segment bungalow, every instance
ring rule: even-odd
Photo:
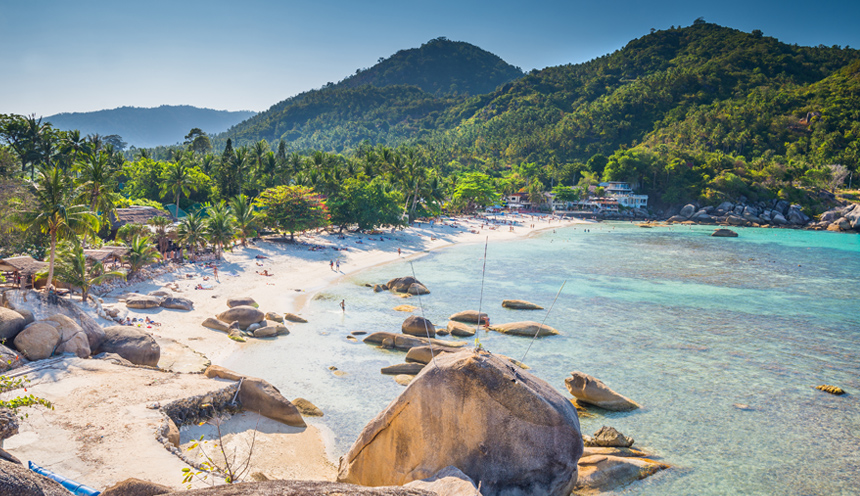
[[[119,208],[114,211],[111,221],[112,237],[115,237],[117,230],[124,225],[132,223],[146,225],[149,220],[159,216],[168,218],[174,220],[171,215],[163,210],[148,206],[133,206],[126,208]]]
[[[522,209],[526,210],[531,208],[532,204],[529,200],[528,193],[522,192],[518,192],[507,196],[504,199],[506,203],[508,208],[515,209]]]
[[[635,195],[629,182],[617,182],[613,181],[608,182],[600,183],[600,186],[604,188],[604,191],[607,196],[615,199],[618,205],[627,208],[647,208],[648,195]]]

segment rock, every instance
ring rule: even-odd
[[[632,448],[610,447],[595,447],[585,447],[582,457],[584,458],[588,456],[603,455],[625,457],[647,457],[648,455],[643,451]]]
[[[582,442],[578,418],[573,405],[543,381],[526,372],[515,369],[509,362],[488,353],[465,351],[439,356],[436,366],[425,367],[402,393],[366,426],[350,450],[341,459],[337,480],[371,486],[403,484],[432,476],[450,465],[455,466],[472,479],[481,481],[483,495],[533,495],[568,496],[577,478],[577,462],[582,452]]]
[[[320,417],[325,416],[323,412],[311,402],[303,398],[295,398],[292,402],[299,412],[304,416]]]
[[[475,310],[467,310],[458,312],[450,316],[449,319],[450,320],[463,323],[480,324],[488,320],[488,315],[482,312],[480,313]]]
[[[14,310],[14,311],[24,317],[25,321],[25,327],[30,324],[34,322],[35,320],[34,314],[29,310],[22,308]]]
[[[376,332],[367,336],[364,340],[365,343],[382,345],[384,340],[391,340],[390,348],[394,348],[405,351],[417,346],[423,346],[431,343],[435,346],[460,347],[465,346],[465,342],[444,341],[436,339],[429,339],[407,335],[384,332]]]
[[[39,322],[29,325],[15,337],[14,342],[15,348],[24,356],[30,360],[39,360],[47,358],[51,356],[60,343],[61,335],[57,328],[51,325]]]
[[[283,315],[279,314],[280,313],[272,312],[270,311],[265,314],[265,319],[268,320],[279,323],[283,323],[284,319]]]
[[[280,480],[226,485],[205,488],[194,490],[184,490],[170,493],[166,496],[439,496],[439,494],[415,488],[393,487],[364,487],[356,485],[331,482],[313,481]]]
[[[229,327],[228,325],[215,318],[209,317],[203,321],[202,326],[219,331],[226,332],[228,331]]]
[[[297,323],[306,323],[309,322],[305,319],[299,316],[292,313],[285,313],[283,318],[287,321]]]
[[[438,495],[451,496],[480,496],[477,487],[472,479],[453,466],[448,466],[436,474],[432,477],[408,483],[402,487],[409,488],[421,489],[432,492]]]
[[[280,335],[285,335],[290,334],[288,330],[285,326],[278,324],[272,324],[265,327],[260,328],[256,329],[253,333],[254,337],[261,338],[272,337]]]
[[[25,317],[19,313],[4,307],[0,307],[0,340],[5,340],[10,341],[15,338],[19,332],[21,332],[27,324]]]
[[[265,316],[263,312],[252,306],[244,305],[230,307],[230,309],[217,315],[217,319],[223,322],[228,323],[237,322],[240,328],[245,329],[252,324],[263,321]]]
[[[426,318],[414,315],[411,315],[405,319],[401,327],[402,332],[405,334],[421,337],[428,337],[432,338],[435,337],[435,326]]]
[[[129,326],[114,326],[105,328],[105,339],[98,350],[103,352],[114,353],[135,364],[156,367],[160,358],[160,347],[152,336],[138,328]]]
[[[394,376],[394,381],[403,386],[405,386],[409,385],[414,378],[416,376],[412,375],[400,374],[402,375],[398,375]]]
[[[41,321],[55,326],[61,334],[61,344],[56,351],[56,353],[68,352],[77,354],[80,358],[88,357],[92,349],[97,349],[99,345],[105,336],[103,329],[97,325],[86,325],[82,326],[79,322],[63,314],[55,314]],[[83,338],[87,343],[86,347],[80,346],[80,338],[73,337],[78,333],[83,334]],[[67,341],[73,341],[73,343],[65,346]]]
[[[746,225],[750,222],[742,217],[735,215],[729,215],[727,218],[727,223],[731,225],[740,226],[744,226]]]
[[[161,288],[161,289],[149,292],[147,296],[152,296],[158,298],[167,298],[173,296],[173,291],[167,288]]]
[[[639,408],[638,404],[611,389],[598,379],[582,372],[574,371],[571,376],[565,379],[565,385],[570,393],[580,401],[609,410],[616,411],[625,411]]]
[[[216,365],[210,365],[203,374],[209,378],[220,378],[229,380],[234,381],[238,381],[246,376],[237,373],[229,369]]]
[[[80,358],[85,358],[91,355],[91,349],[86,334],[82,331],[75,334],[69,339],[60,343],[56,350],[56,354],[70,353],[75,355]]]
[[[413,277],[402,277],[393,279],[387,283],[387,286],[390,291],[397,293],[406,293],[414,295],[420,295],[429,294],[429,290],[419,281]]]
[[[772,216],[771,223],[777,225],[784,225],[788,223],[788,222],[785,217],[781,213],[777,212]]]
[[[828,225],[826,228],[827,231],[839,232],[843,231],[837,223],[835,223]]]
[[[8,408],[4,408],[0,407],[0,445],[6,439],[19,433],[19,420],[14,411]]]
[[[258,413],[264,416],[291,426],[300,427],[307,427],[296,407],[288,400],[282,396],[278,389],[263,379],[247,377],[243,382],[238,394],[238,398],[244,409]]]
[[[528,310],[542,310],[543,307],[533,303],[523,300],[503,300],[502,307],[511,309]]]
[[[134,478],[130,478],[119,482],[108,488],[103,491],[100,496],[154,496],[167,494],[175,491],[171,487]]]
[[[411,295],[425,295],[431,292],[423,285],[418,283],[414,283],[408,289],[407,293]]]
[[[781,200],[777,202],[778,203],[774,206],[774,210],[775,210],[782,215],[785,215],[788,211],[790,205],[787,201],[783,200]]]
[[[375,284],[372,287],[374,292],[382,292],[387,290],[387,288],[385,285]]]
[[[19,465],[24,465],[17,458],[4,450],[0,447],[0,462],[11,463]]]
[[[229,308],[233,308],[239,306],[250,306],[256,308],[260,307],[254,299],[250,297],[238,297],[236,298],[228,298],[226,303]]]
[[[404,363],[402,364],[397,364],[382,368],[380,372],[384,375],[416,375],[424,368],[425,364],[421,363]]]
[[[190,311],[194,309],[193,303],[190,299],[178,297],[169,297],[164,299],[161,303],[161,307],[169,309],[175,309],[179,310]]]
[[[560,334],[557,330],[549,326],[532,321],[525,321],[521,322],[514,322],[488,326],[490,330],[506,334],[533,337],[537,332],[537,337],[541,337]]]
[[[175,447],[179,448],[180,444],[180,432],[173,420],[168,417],[167,420],[168,427],[168,431],[166,437],[168,441]]]
[[[452,335],[462,337],[470,337],[475,335],[475,328],[466,324],[459,322],[453,321],[449,321],[446,330]]]
[[[145,309],[156,308],[160,306],[162,302],[162,297],[157,297],[145,295],[131,295],[126,298],[125,304],[128,308],[139,309]]]
[[[588,495],[607,492],[641,479],[645,478],[661,470],[668,468],[668,465],[645,459],[602,455],[592,455],[579,460],[579,475],[575,490],[576,494],[584,494]]]
[[[0,494],[12,496],[68,496],[71,494],[58,483],[48,478],[38,474],[20,465],[9,463],[4,463],[0,472]]]
[[[691,204],[688,204],[683,207],[679,213],[679,215],[685,218],[690,218],[696,210],[695,206]]]
[[[435,346],[431,348],[430,346],[418,346],[409,349],[405,358],[405,362],[410,362],[424,364],[431,362],[434,356],[437,357],[444,353],[451,353],[461,351],[461,348],[456,348],[440,346]]]
[[[834,222],[835,226],[836,224],[840,230],[846,231],[851,229],[851,223],[847,218],[843,217],[841,217]]]
[[[591,441],[588,445],[598,447],[619,447],[628,448],[634,444],[634,439],[629,437],[625,436],[612,427],[603,426],[599,431],[594,434]]]
[[[232,340],[239,342],[246,342],[246,340],[241,331],[238,330],[231,327],[228,331],[228,337]]]
[[[842,395],[846,392],[841,388],[837,386],[829,385],[820,385],[815,387],[815,389],[830,393],[836,395]]]
[[[738,237],[738,234],[736,232],[729,229],[719,228],[721,229],[715,229],[711,236],[716,237]]]
[[[686,217],[679,215],[675,215],[667,219],[667,221],[672,222],[682,222],[687,220],[687,217]]]
[[[263,321],[251,324],[244,330],[247,332],[252,333],[258,329],[267,325],[267,323],[264,319]]]
[[[0,373],[20,367],[28,363],[28,360],[14,351],[5,346],[0,343]]]
[[[411,312],[417,309],[417,307],[411,305],[407,305],[403,304],[405,305],[399,305],[393,308],[393,310],[403,312]]]

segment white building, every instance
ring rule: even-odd
[[[613,198],[617,201],[619,206],[630,208],[647,208],[648,195],[637,195],[633,193],[633,189],[629,183],[625,182],[604,182],[599,185],[604,188],[605,196]]]

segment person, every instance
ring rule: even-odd
[[[213,270],[214,278],[216,282],[220,282],[218,274],[218,271],[217,266],[213,266]]]
[[[340,262],[338,259],[336,262],[336,270],[339,271],[340,271]]]
[[[397,252],[398,252],[398,256],[402,255],[401,254],[401,248],[398,247]]]
[[[345,314],[345,300],[343,300],[340,302],[340,306],[342,310]]]
[[[332,258],[330,261],[330,269],[333,270],[334,270],[334,261]]]

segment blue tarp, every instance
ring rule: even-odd
[[[28,463],[29,469],[39,474],[54,480],[62,485],[66,489],[76,496],[98,496],[101,492],[92,488],[76,482],[37,465],[30,461]]]

